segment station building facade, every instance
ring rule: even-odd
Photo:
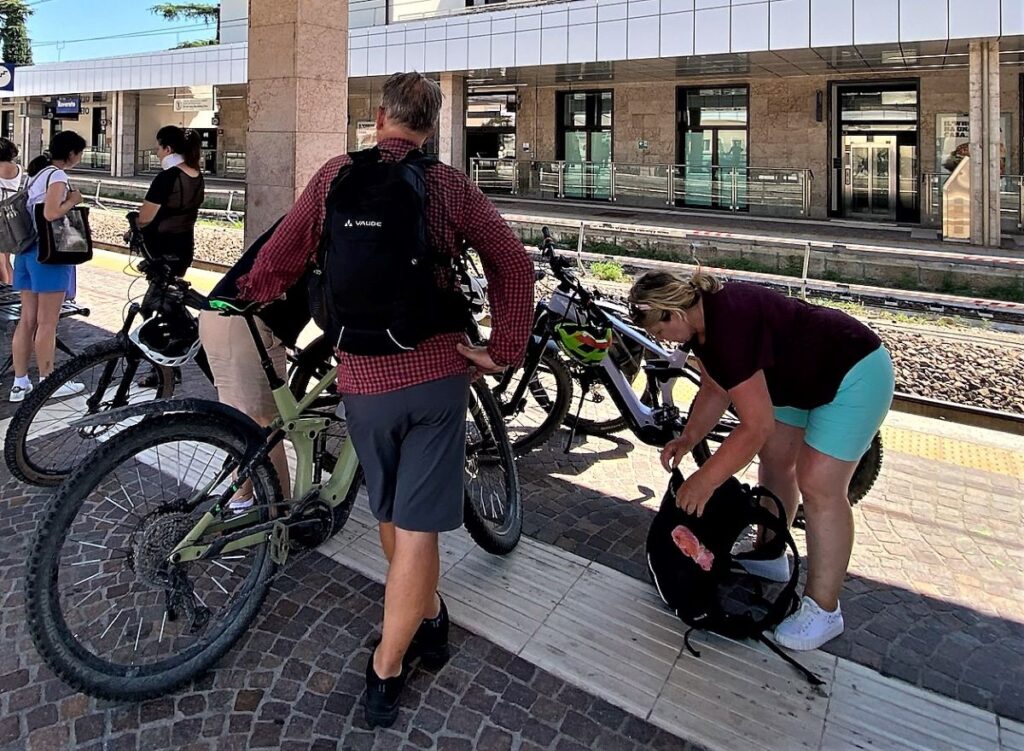
[[[883,224],[941,225],[951,175],[968,180],[975,217],[985,217],[983,243],[998,244],[1001,235],[1024,231],[1024,3],[1019,0],[571,0],[567,2],[480,2],[476,0],[351,0],[348,9],[348,139],[337,150],[368,146],[381,85],[391,72],[414,69],[438,76],[447,97],[440,130],[430,148],[472,175],[487,190],[522,197]],[[274,45],[272,30],[249,28],[247,0],[223,0],[221,44],[203,48],[18,68],[13,91],[0,101],[0,131],[34,155],[57,129],[74,129],[90,144],[85,166],[121,177],[153,170],[153,136],[160,125],[173,123],[198,129],[204,140],[204,166],[212,176],[243,180],[247,170],[248,62],[250,45]]]

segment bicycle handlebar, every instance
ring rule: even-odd
[[[542,256],[548,260],[553,274],[562,287],[578,296],[581,303],[589,313],[596,316],[603,323],[607,323],[607,317],[604,312],[592,304],[594,300],[594,294],[589,291],[569,269],[573,266],[571,260],[558,256],[549,228],[545,226],[541,230],[543,238]]]

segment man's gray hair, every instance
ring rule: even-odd
[[[395,73],[384,83],[382,91],[381,106],[389,119],[417,133],[428,133],[434,130],[438,120],[442,102],[442,91],[437,82],[417,72]]]

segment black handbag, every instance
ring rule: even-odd
[[[53,221],[47,221],[44,215],[45,200],[35,205],[35,217],[38,234],[38,260],[40,264],[55,265],[78,265],[91,260],[93,256],[93,244],[89,222],[89,206],[75,206],[62,217]]]

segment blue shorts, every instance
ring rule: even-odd
[[[39,263],[37,245],[32,247],[18,254],[15,258],[13,280],[12,287],[17,291],[26,291],[38,293],[68,292],[72,277],[73,265],[51,265]]]
[[[894,372],[891,358],[885,347],[881,346],[854,365],[845,376],[834,399],[828,404],[809,410],[787,407],[774,407],[775,420],[784,424],[805,430],[804,442],[820,452],[842,461],[858,461],[864,455],[890,408],[894,391]]]

